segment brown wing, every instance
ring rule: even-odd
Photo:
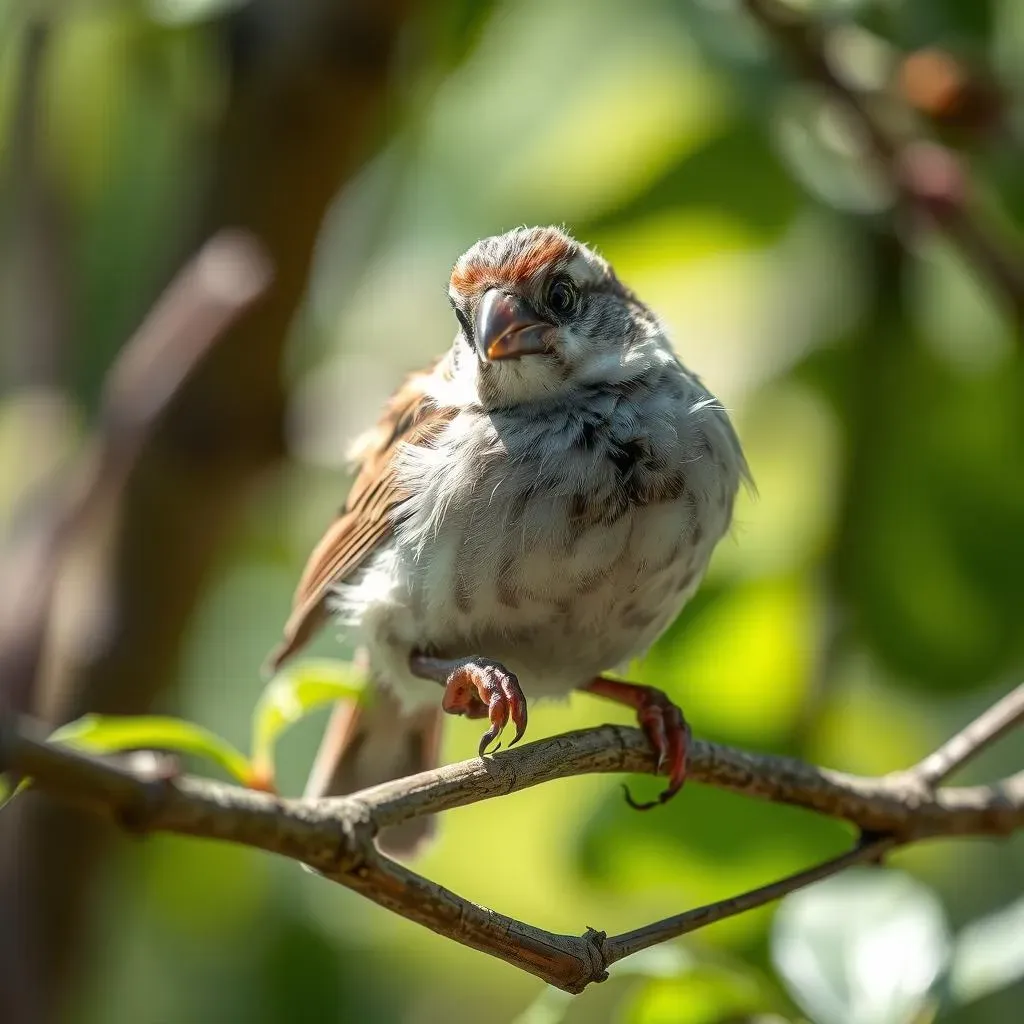
[[[389,402],[376,429],[361,446],[361,464],[344,508],[311,554],[296,590],[292,612],[285,626],[283,641],[267,658],[266,669],[274,671],[307,642],[327,618],[325,600],[332,586],[346,579],[391,533],[393,526],[392,512],[407,496],[396,482],[394,457],[400,443],[428,446],[434,443],[441,430],[454,417],[455,409],[440,408],[426,395],[425,386],[431,374],[421,373],[408,378]]]

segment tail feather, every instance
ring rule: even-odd
[[[398,701],[378,689],[371,704],[362,705],[347,701],[338,703],[332,714],[305,789],[306,797],[342,795],[435,767],[438,762],[441,731],[441,709],[438,704],[404,715]],[[422,817],[382,830],[377,842],[384,852],[409,856],[433,833],[433,817]]]
[[[305,646],[321,626],[326,622],[328,615],[324,600],[309,602],[294,609],[285,626],[282,640],[265,658],[261,671],[264,677],[268,678],[278,671],[283,663]]]

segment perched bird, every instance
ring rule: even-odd
[[[453,267],[448,294],[459,328],[451,348],[431,369],[408,378],[388,403],[379,424],[357,443],[358,473],[343,510],[312,553],[299,584],[283,641],[268,660],[275,669],[334,614],[363,647],[374,696],[369,705],[339,705],[328,728],[307,787],[307,795],[339,794],[431,767],[438,755],[441,712],[489,719],[479,747],[481,756],[511,720],[517,742],[527,728],[527,695],[536,698],[584,690],[633,707],[669,781],[659,803],[677,793],[685,776],[688,729],[679,709],[655,689],[600,676],[644,652],[674,620],[700,583],[715,545],[728,529],[739,484],[749,476],[740,444],[723,406],[678,359],[659,319],[622,283],[601,256],[555,227],[520,228],[476,243]],[[413,847],[427,826],[417,820],[381,838],[395,852]]]

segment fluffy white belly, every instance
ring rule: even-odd
[[[637,434],[634,415],[617,434],[614,421],[582,442],[570,427],[581,406],[567,407],[563,420],[502,420],[501,416],[464,413],[454,420],[435,448],[412,451],[402,468],[410,500],[404,504],[392,539],[358,574],[336,589],[335,607],[367,648],[374,681],[394,691],[407,706],[438,699],[438,686],[411,675],[407,659],[414,650],[447,658],[480,655],[500,661],[516,674],[527,697],[562,694],[644,652],[674,619],[700,582],[715,544],[727,528],[738,480],[715,451],[725,441],[713,408],[687,405],[663,435]]]

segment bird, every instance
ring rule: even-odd
[[[478,241],[454,263],[447,294],[458,327],[450,348],[426,370],[410,375],[387,402],[379,421],[351,450],[356,473],[346,502],[307,561],[279,645],[267,659],[275,672],[332,618],[357,642],[369,679],[369,699],[336,705],[308,779],[306,796],[340,795],[436,766],[444,713],[488,720],[478,748],[482,758],[511,722],[516,744],[528,728],[528,699],[563,697],[578,689],[632,707],[668,781],[658,800],[632,804],[644,810],[673,798],[685,781],[689,727],[681,711],[662,691],[610,675],[644,653],[678,616],[704,577],[713,549],[730,528],[737,491],[752,480],[740,442],[725,407],[681,361],[661,320],[618,277],[604,257],[557,226],[523,227]],[[382,831],[378,844],[395,855],[413,852],[432,829],[428,820],[419,819]]]

